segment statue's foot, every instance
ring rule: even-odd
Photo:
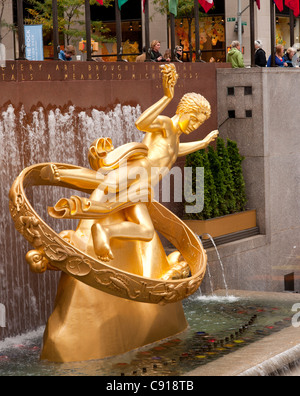
[[[99,260],[107,262],[113,259],[114,257],[110,247],[109,240],[108,236],[103,228],[100,224],[94,224],[91,229],[93,241],[94,249],[95,253],[99,259]]]
[[[49,181],[52,183],[58,183],[60,180],[60,176],[59,171],[56,165],[54,164],[49,164],[47,165],[41,169],[40,175],[43,180]]]

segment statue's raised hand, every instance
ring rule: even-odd
[[[164,95],[171,99],[173,99],[174,95],[174,89],[178,79],[178,75],[174,64],[168,64],[160,66],[162,75],[162,80],[164,92]]]

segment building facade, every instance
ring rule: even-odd
[[[216,61],[225,62],[227,50],[233,40],[241,39],[245,65],[250,65],[251,55],[250,30],[250,17],[249,0],[218,0],[207,15],[200,7],[199,35],[200,39],[200,48],[202,52],[202,60],[208,62],[212,57]],[[137,54],[141,52],[145,42],[143,0],[129,0],[121,7],[123,53],[132,53],[133,55],[124,58],[129,61],[134,61]],[[2,42],[6,47],[7,59],[18,59],[18,44],[17,35],[8,25],[17,24],[17,0],[6,0],[0,3],[0,7],[4,10],[2,21],[6,22],[4,27],[1,23],[1,32]],[[195,60],[195,54],[192,53],[195,48],[195,25],[193,15],[178,15],[175,22],[176,45],[184,46],[184,61]],[[169,21],[167,15],[160,13],[152,0],[149,4],[150,12],[150,42],[155,39],[161,40],[161,51],[164,52],[170,45]],[[255,38],[261,40],[268,56],[271,51],[271,35],[270,12],[271,2],[262,1],[260,11],[255,5]],[[286,49],[290,46],[290,40],[289,9],[285,7],[281,14],[276,8],[276,42],[283,44]],[[113,7],[106,8],[95,5],[91,7],[92,20],[101,21],[110,29],[110,36],[114,37],[116,33],[115,11]],[[94,54],[103,57],[105,61],[115,61],[116,43],[102,43],[98,52]],[[300,19],[295,17],[294,40],[296,48],[300,47]],[[49,35],[44,39],[45,58],[51,58],[51,39]],[[238,12],[241,11],[243,34],[239,35],[237,28]],[[24,0],[24,16],[29,4]],[[65,44],[61,37],[61,46]],[[74,42],[78,49],[78,40]]]

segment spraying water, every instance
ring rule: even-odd
[[[219,264],[220,264],[224,285],[226,292],[226,297],[228,297],[229,296],[228,291],[228,286],[226,281],[225,272],[224,266],[222,261],[218,250],[214,240],[210,234],[204,233],[206,234],[202,234],[200,238],[199,236],[200,241],[202,236],[206,236],[209,238],[213,245],[216,252]],[[213,289],[212,283],[212,279],[210,271],[209,266],[207,267],[208,271],[209,278],[211,289]],[[213,290],[212,293],[213,295]]]

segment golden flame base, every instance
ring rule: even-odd
[[[131,301],[110,295],[90,287],[63,273],[59,285],[54,311],[49,319],[44,336],[44,343],[41,358],[55,362],[67,362],[100,359],[120,354],[171,336],[179,333],[186,329],[187,325],[181,302],[166,305],[148,304]]]

